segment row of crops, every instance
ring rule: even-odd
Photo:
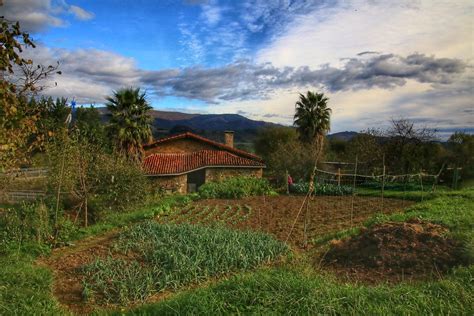
[[[287,254],[289,250],[286,245],[267,235],[255,232],[230,230],[222,227],[213,227],[183,224],[179,225],[169,224],[162,224],[152,221],[130,227],[121,233],[113,245],[110,257],[98,259],[82,268],[83,278],[83,296],[89,302],[100,304],[108,303],[117,304],[126,304],[143,301],[152,295],[167,290],[173,290],[186,285],[199,282],[234,271],[251,269],[259,265],[269,263]]]
[[[174,224],[188,223],[197,224],[216,224],[237,225],[238,223],[246,221],[252,215],[252,207],[248,205],[233,204],[235,205],[231,205],[221,206],[217,205],[211,206],[207,205],[203,206],[199,205],[191,205],[178,212],[175,212],[169,216],[160,218],[160,222]]]

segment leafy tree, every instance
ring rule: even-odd
[[[25,96],[30,92],[34,92],[39,81],[46,77],[41,75],[42,70],[48,71],[49,67],[38,66],[40,70],[35,72],[36,78],[27,82],[26,84],[17,86],[14,82],[8,80],[14,75],[14,71],[18,69],[27,69],[33,64],[32,60],[22,58],[21,53],[25,47],[36,47],[31,40],[28,33],[21,31],[19,23],[13,23],[0,16],[0,170],[9,169],[28,162],[32,151],[43,145],[45,138],[39,131],[38,121],[41,119],[44,109],[35,102],[29,102]]]
[[[306,95],[300,94],[300,100],[296,102],[295,106],[294,123],[297,129],[301,141],[308,144],[312,144],[315,148],[315,154],[317,158],[320,154],[324,143],[324,138],[326,134],[330,129],[330,123],[331,109],[327,106],[328,98],[322,93],[317,93],[308,91]]]
[[[30,136],[36,132],[37,109],[28,108],[26,99],[17,95],[16,87],[4,79],[7,75],[13,73],[13,69],[15,65],[19,66],[31,63],[31,61],[21,58],[20,54],[23,46],[29,46],[34,47],[33,42],[29,39],[29,34],[21,31],[18,23],[13,24],[0,16],[0,163],[1,169],[7,169],[22,163],[26,161],[32,146],[29,144]]]
[[[474,178],[474,136],[463,132],[456,132],[452,134],[448,140],[448,147],[450,151],[450,162],[455,165],[455,167],[461,167],[464,178]]]
[[[269,127],[260,131],[254,144],[257,154],[263,158],[267,166],[267,172],[277,178],[281,184],[286,184],[286,170],[295,179],[308,179],[312,167],[314,163],[312,156],[312,152],[311,145],[300,142],[298,136],[296,129],[289,127]]]
[[[268,127],[261,130],[255,139],[254,146],[257,154],[265,160],[269,160],[267,159],[278,150],[279,145],[291,142],[298,141],[298,137],[297,133],[295,129],[290,127]]]
[[[78,108],[76,111],[76,126],[82,138],[84,138],[90,143],[100,145],[105,148],[109,149],[110,145],[107,137],[105,127],[101,120],[100,113],[96,108],[92,107],[82,108]]]
[[[107,107],[112,116],[109,125],[109,129],[110,135],[118,152],[132,160],[140,161],[143,156],[143,145],[151,140],[152,135],[151,130],[151,117],[148,112],[152,109],[146,100],[144,92],[141,92],[139,88],[127,88],[116,91],[112,97],[108,97]]]
[[[47,151],[49,164],[48,183],[50,194],[54,196],[57,204],[56,213],[60,210],[60,200],[68,208],[76,211],[76,218],[82,218],[85,226],[92,220],[96,220],[100,215],[102,211],[113,210],[122,210],[144,201],[149,189],[147,180],[138,163],[110,153],[100,144],[92,143],[82,135],[78,129],[74,129],[71,133],[62,135],[48,144]],[[56,219],[60,215],[56,214]]]

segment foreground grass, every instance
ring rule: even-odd
[[[184,285],[201,282],[231,272],[251,269],[263,264],[267,264],[287,254],[289,250],[285,244],[274,239],[268,235],[255,232],[231,230],[223,227],[207,227],[191,225],[165,225],[150,221],[132,227],[121,233],[118,240],[114,246],[116,252],[113,257],[98,259],[85,267],[86,278],[84,284],[85,291],[88,297],[101,302],[126,304],[130,302],[142,301],[151,295],[167,289],[176,289]]]
[[[4,256],[0,257],[0,315],[45,315],[68,314],[60,308],[57,302],[52,295],[52,291],[51,287],[52,281],[52,273],[48,269],[34,265],[34,257],[23,254]]]
[[[212,286],[179,294],[173,298],[157,304],[145,306],[129,311],[126,315],[208,315],[212,310],[212,314],[264,314],[297,315],[319,314],[328,315],[431,315],[447,314],[458,315],[472,315],[474,308],[473,296],[474,292],[472,280],[474,276],[474,267],[457,270],[446,279],[440,281],[416,284],[402,284],[394,286],[382,285],[373,287],[338,283],[330,276],[308,271],[300,271],[293,268],[265,269],[253,274],[239,275]]]

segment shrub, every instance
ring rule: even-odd
[[[233,178],[228,178],[224,180],[216,182],[210,182],[203,185],[199,188],[199,195],[203,198],[215,198],[232,199],[241,198],[249,196],[271,195],[276,194],[271,187],[268,180],[262,178],[246,177],[235,177]]]
[[[30,245],[33,243],[41,247],[47,247],[56,245],[61,242],[69,239],[71,234],[77,229],[72,222],[62,216],[58,216],[58,222],[55,221],[54,214],[46,204],[41,201],[30,203],[22,203],[21,205],[7,209],[0,214],[0,244],[5,251],[12,246],[17,246],[21,247]]]

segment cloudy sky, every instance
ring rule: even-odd
[[[205,113],[239,113],[250,118],[290,124],[299,92],[310,90],[323,92],[330,98],[329,105],[333,109],[332,132],[384,126],[391,118],[407,117],[427,126],[439,129],[442,136],[454,130],[474,131],[474,53],[473,0],[392,0],[321,1],[317,0],[135,0],[4,0],[0,13],[10,20],[20,21],[24,29],[31,32],[38,48],[26,52],[38,63],[53,64],[59,60],[63,74],[54,79],[58,85],[47,90],[48,95],[74,97],[81,104],[100,104],[115,88],[139,86],[147,90],[149,102],[157,109]]]

